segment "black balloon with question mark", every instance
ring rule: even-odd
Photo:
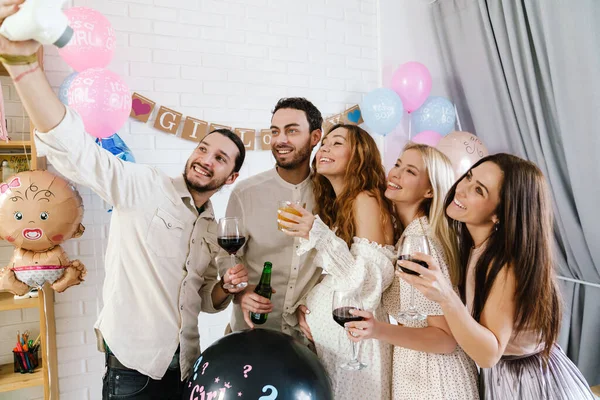
[[[333,400],[331,386],[326,372],[315,354],[297,340],[286,334],[266,329],[254,329],[230,334],[217,341],[205,350],[196,362],[189,378],[185,385],[182,400]]]

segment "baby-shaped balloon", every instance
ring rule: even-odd
[[[42,286],[47,282],[58,292],[62,292],[71,286],[77,285],[83,281],[86,273],[85,266],[78,260],[70,261],[67,255],[60,245],[67,240],[81,236],[85,230],[81,224],[83,213],[82,198],[74,187],[67,181],[47,171],[25,171],[12,176],[7,182],[0,184],[0,239],[4,239],[16,247],[9,265],[0,270],[0,291],[8,291],[21,296],[33,288]]]

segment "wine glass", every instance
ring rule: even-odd
[[[241,220],[237,217],[226,217],[219,220],[218,229],[218,236],[217,241],[220,247],[226,251],[230,255],[231,259],[232,267],[236,265],[236,260],[235,256],[237,252],[245,243],[246,239]],[[243,288],[247,287],[247,282],[243,282],[236,285],[228,284],[229,283],[223,285],[224,289]]]
[[[417,260],[412,258],[412,254],[419,252],[429,255],[430,253],[429,244],[426,235],[412,235],[411,234],[402,236],[398,250],[398,261],[403,260],[414,262],[428,269],[428,265],[423,261]],[[411,301],[408,309],[400,312],[399,317],[402,319],[413,321],[421,321],[426,319],[428,316],[418,311],[415,305],[415,288],[411,284]],[[404,268],[397,264],[397,266],[402,272],[414,275],[419,275],[417,272]]]
[[[350,314],[350,310],[363,310],[362,303],[356,292],[348,290],[340,290],[334,292],[332,304],[332,313],[334,321],[344,328],[345,328],[345,323],[355,321],[361,321],[365,318]],[[365,368],[368,366],[358,360],[358,343],[351,341],[353,352],[353,359],[340,365],[340,368],[347,370],[360,370]]]

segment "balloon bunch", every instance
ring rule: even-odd
[[[67,77],[61,86],[59,92],[59,97],[64,104],[68,105],[80,114],[87,132],[96,138],[103,139],[111,136],[121,128],[126,121],[131,111],[132,98],[129,88],[119,75],[106,68],[113,58],[116,43],[114,31],[109,21],[98,11],[84,7],[76,7],[65,10],[71,28],[75,31],[71,40],[65,47],[58,50],[60,56],[64,59],[66,63],[76,71]]]
[[[392,131],[400,123],[404,110],[410,115],[409,132],[409,140],[413,130],[417,133],[413,140],[418,142],[435,146],[441,138],[454,130],[456,117],[454,105],[448,100],[442,97],[430,96],[432,85],[431,75],[426,66],[418,62],[408,62],[399,66],[393,75],[390,88],[379,88],[367,94],[360,106],[365,123],[374,132],[385,136]]]

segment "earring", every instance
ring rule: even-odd
[[[494,224],[494,228],[496,232],[499,230],[499,225],[500,225],[499,221],[496,221]]]

